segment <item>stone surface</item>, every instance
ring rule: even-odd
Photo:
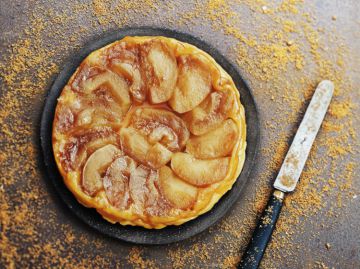
[[[280,5],[278,1],[267,5],[265,1],[232,1],[230,7],[235,16],[225,12],[228,5],[221,6],[212,13],[206,2],[199,1],[197,10],[191,1],[166,2],[161,0],[156,9],[150,8],[149,1],[120,1],[119,8],[115,8],[117,1],[102,1],[111,15],[105,15],[99,1],[14,1],[2,0],[0,6],[1,115],[1,165],[2,173],[0,190],[1,212],[1,263],[6,266],[27,267],[72,267],[133,268],[218,268],[235,266],[246,245],[257,218],[265,204],[282,157],[296,130],[316,83],[325,78],[334,80],[339,90],[334,100],[337,105],[333,110],[346,107],[346,99],[351,103],[348,116],[328,115],[325,121],[337,126],[331,134],[321,130],[303,175],[303,184],[287,201],[280,218],[279,225],[262,263],[262,268],[360,268],[360,204],[359,167],[349,163],[359,163],[359,144],[356,138],[350,138],[345,134],[360,133],[359,109],[360,33],[360,2],[355,0],[341,1],[296,1],[284,11],[271,13],[272,7]],[[47,91],[64,63],[85,44],[98,36],[123,26],[137,26],[141,25],[172,28],[200,37],[233,61],[240,57],[239,67],[252,89],[260,111],[262,140],[258,162],[242,195],[234,207],[221,222],[199,235],[179,243],[165,246],[136,246],[103,236],[82,223],[66,208],[47,178],[39,150],[39,121]],[[284,63],[276,48],[270,49],[265,44],[279,45],[285,36],[290,38],[280,47],[301,45],[295,55],[302,55],[305,64],[295,67],[295,62]],[[214,23],[211,18],[233,20],[234,29],[224,28],[224,22]],[[189,19],[181,14],[196,14],[198,9],[208,11],[207,15]],[[344,151],[325,144],[332,138],[333,143],[350,147]],[[298,27],[299,31],[287,31],[284,26],[288,20],[290,27]],[[329,189],[320,196],[308,189],[318,190]],[[258,46],[253,46],[249,37],[256,38]],[[314,50],[321,53],[320,61],[314,55]],[[28,45],[30,49],[23,51],[18,48]],[[307,12],[311,23],[306,27]],[[273,30],[274,36],[265,38]],[[19,100],[9,105],[10,100]],[[306,195],[299,195],[302,190]]]

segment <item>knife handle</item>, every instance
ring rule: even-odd
[[[243,269],[254,269],[258,267],[264,254],[265,250],[270,239],[281,210],[283,203],[284,193],[276,189],[271,196],[263,213],[253,233],[252,238],[248,245],[239,265],[238,268]]]

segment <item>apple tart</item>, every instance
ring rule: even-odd
[[[82,62],[63,89],[57,103],[52,134],[53,151],[58,168],[66,185],[80,203],[87,207],[94,208],[109,222],[160,229],[169,225],[180,225],[210,210],[233,185],[241,171],[244,162],[246,143],[246,130],[244,110],[239,98],[239,93],[232,79],[211,56],[194,46],[171,38],[139,36],[127,37],[93,52]]]

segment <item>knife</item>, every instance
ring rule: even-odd
[[[297,132],[289,149],[279,172],[274,183],[274,190],[265,208],[253,233],[251,241],[250,241],[238,267],[244,269],[249,269],[258,268],[268,243],[270,239],[281,210],[285,193],[294,191],[303,169],[313,143],[323,120],[331,100],[334,90],[334,86],[332,82],[328,80],[324,80],[319,83],[312,98]]]

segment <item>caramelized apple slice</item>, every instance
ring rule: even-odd
[[[169,162],[172,154],[167,148],[158,143],[152,145],[147,141],[146,137],[142,135],[133,128],[123,128],[120,132],[120,136],[122,147],[125,153],[130,156],[142,163],[152,168],[156,169],[164,165]]]
[[[121,119],[121,117],[117,117],[114,119],[112,119],[111,114],[112,111],[107,112],[106,110],[103,110],[99,107],[95,108],[88,108],[83,110],[78,113],[76,120],[76,125],[78,126],[82,126],[92,124],[97,124],[101,125],[104,124],[104,125],[109,121],[115,121]],[[120,111],[120,116],[122,113],[122,111]]]
[[[120,124],[123,117],[120,117],[123,113],[122,109],[117,105],[108,104],[108,109],[104,108],[106,107],[101,107],[99,103],[98,102],[97,107],[93,107],[87,108],[79,112],[76,118],[76,123],[75,121],[76,126],[83,126],[91,124],[94,125],[105,125],[110,122]]]
[[[133,128],[123,128],[120,132],[120,137],[122,148],[125,153],[126,154],[138,161],[142,163],[146,164],[146,156],[151,146],[148,142],[144,136],[139,133]]]
[[[159,174],[157,170],[152,170],[140,164],[131,174],[129,184],[130,191],[130,195],[133,201],[134,210],[138,213],[142,213],[145,211],[151,215],[160,215],[166,211],[168,206],[161,198],[160,194],[158,190],[158,182]]]
[[[54,126],[56,131],[61,132],[66,132],[70,130],[73,126],[74,125],[75,117],[74,112],[67,106],[62,105],[60,106],[58,105],[55,116],[56,117],[55,126]]]
[[[144,209],[144,206],[146,198],[147,189],[146,185],[147,179],[149,175],[149,169],[141,165],[140,164],[131,174],[129,183],[130,195],[133,201],[134,210],[138,213],[142,213]]]
[[[131,103],[129,93],[129,87],[125,79],[114,73],[108,70],[87,80],[86,80],[83,85],[85,93],[90,93],[98,89],[102,86],[109,90],[114,97],[116,101],[120,104],[123,110],[123,115],[127,112],[130,107]]]
[[[73,90],[77,91],[81,91],[81,90],[83,87],[84,82],[90,78],[99,74],[103,72],[103,69],[99,67],[95,66],[91,66],[88,64],[81,64],[81,65],[78,70],[77,70],[74,78],[72,81],[71,86]]]
[[[136,101],[141,103],[145,101],[146,95],[146,88],[144,84],[140,68],[139,56],[139,47],[136,45],[127,44],[126,42],[120,42],[112,47],[108,48],[108,54],[109,66],[111,70],[127,80],[130,84],[129,90],[132,96]]]
[[[189,132],[184,121],[173,113],[167,110],[158,108],[146,107],[141,108],[137,108],[133,113],[131,117],[131,126],[132,126],[148,137],[149,142],[153,144],[157,142],[162,144],[172,151],[178,151],[182,149],[185,145],[189,137]]]
[[[163,166],[169,162],[173,153],[170,151],[160,143],[157,143],[151,147],[147,153],[146,158],[147,162],[151,168],[156,169],[157,169]]]
[[[171,160],[171,167],[177,176],[181,178],[185,181],[193,185],[200,187],[204,187],[209,185],[220,181],[224,179],[227,173],[228,168],[230,159],[229,157],[219,158],[209,160],[205,160],[197,159],[190,154],[184,153],[174,153]]]
[[[197,188],[185,182],[176,176],[169,167],[165,166],[159,170],[159,185],[161,192],[167,201],[170,202],[173,207],[181,209],[188,209],[192,207],[196,201],[197,194],[198,192]]]
[[[68,138],[63,140],[59,147],[60,153],[60,160],[65,170],[65,171],[76,170],[80,168],[85,162],[89,152],[93,152],[93,151],[102,147],[108,144],[117,144],[117,136],[114,130],[109,127],[99,126],[94,128],[88,129],[75,129],[69,134]]]
[[[166,44],[158,40],[154,40],[143,46],[141,53],[142,58],[143,62],[143,68],[145,72],[146,84],[148,85],[150,101],[154,104],[165,102],[170,99],[173,93],[174,88],[176,84],[178,74],[177,67],[177,62],[174,54],[171,50]]]
[[[158,170],[150,170],[147,180],[147,184],[146,184],[148,191],[147,193],[145,205],[147,213],[151,215],[158,215],[163,212],[165,208],[163,203],[161,203],[160,194],[157,186],[158,186],[159,182],[158,184],[159,175]]]
[[[211,77],[207,67],[206,63],[201,60],[192,56],[185,56],[180,58],[180,65],[179,78],[175,89],[172,97],[169,101],[170,106],[178,113],[183,113],[191,110],[202,102],[211,91]]]
[[[81,126],[90,124],[93,120],[93,114],[95,110],[94,108],[87,108],[78,113],[76,121],[76,125]]]
[[[130,158],[126,156],[121,156],[113,161],[106,171],[105,175],[103,179],[103,183],[106,195],[110,203],[114,206],[118,208],[123,209],[127,208],[129,201],[129,186],[128,188],[130,174],[134,171],[136,167],[136,163]]]
[[[153,212],[156,210],[159,205],[158,204],[159,192],[156,186],[158,183],[159,174],[157,170],[150,170],[149,175],[147,179],[146,186],[148,190],[147,197],[145,205],[146,206],[148,211]]]
[[[222,157],[226,156],[231,153],[232,150],[237,141],[238,137],[238,129],[236,125],[232,119],[228,119],[222,122],[220,126],[213,130],[201,136],[195,136],[189,139],[186,146],[186,151],[193,155],[197,158],[206,159]]]
[[[117,156],[122,154],[121,150],[116,147],[116,146],[109,144],[95,151],[88,159],[83,169],[82,181],[82,185],[86,193],[92,196],[93,195],[102,188],[103,184],[102,185],[101,174],[113,160]]]
[[[131,85],[129,89],[130,92],[133,97],[136,101],[141,102],[145,101],[146,95],[145,87],[141,75],[141,73],[138,67],[134,64],[118,61],[120,60],[114,60],[111,65],[112,70],[117,73],[122,75],[123,77],[129,81]]]
[[[212,93],[198,106],[191,111],[185,114],[183,118],[191,132],[196,135],[202,135],[212,130],[220,125],[228,116],[232,109],[234,105],[234,94],[230,91],[217,91]]]

